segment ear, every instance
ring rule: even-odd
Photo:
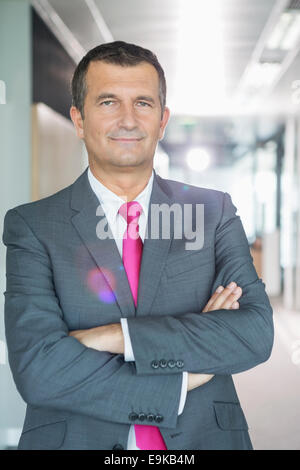
[[[162,140],[164,136],[165,129],[169,120],[170,115],[170,111],[168,107],[165,107],[163,115],[161,121],[160,125],[159,140]]]
[[[74,106],[73,105],[70,109],[70,116],[72,120],[76,130],[77,136],[82,139],[84,138],[83,120],[80,112],[79,109]]]

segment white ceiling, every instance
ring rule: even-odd
[[[178,44],[178,29],[181,8],[189,8],[189,0],[32,0],[33,5],[43,7],[48,13],[49,18],[54,11],[59,19],[57,23],[60,35],[64,34],[61,24],[66,26],[65,31],[73,36],[66,35],[69,49],[77,63],[81,56],[91,48],[101,43],[113,40],[122,40],[140,45],[152,50],[157,56],[165,71],[168,85],[168,96],[171,101],[176,94],[175,83],[176,63]],[[242,77],[274,7],[282,0],[220,0],[220,15],[223,40],[226,91],[229,102],[234,96]],[[290,87],[283,78],[274,90],[275,96],[281,97],[282,107],[289,99]],[[289,85],[299,67],[292,65],[286,73],[289,77]],[[197,53],[197,44],[194,45],[195,60],[201,60]],[[203,11],[205,15],[205,0],[197,0],[204,5]],[[77,40],[72,42],[70,36]],[[208,42],[207,48],[211,47]],[[272,98],[269,103],[273,103]]]

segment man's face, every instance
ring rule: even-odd
[[[152,166],[153,158],[158,141],[162,138],[169,116],[169,111],[166,107],[162,117],[159,96],[159,78],[156,70],[152,65],[145,62],[138,65],[125,67],[98,61],[90,63],[86,76],[87,91],[84,106],[84,120],[77,108],[71,107],[71,116],[77,130],[78,136],[84,139],[91,163],[111,171],[117,167],[135,167],[141,165],[146,168]]]

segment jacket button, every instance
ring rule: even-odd
[[[151,363],[152,368],[157,369],[159,366],[159,362],[157,360],[153,360]]]
[[[144,421],[146,418],[146,414],[142,412],[140,414],[139,412],[138,418],[140,421]]]
[[[173,360],[169,360],[168,363],[168,367],[170,368],[174,368],[176,364],[177,363]]]
[[[153,421],[155,417],[154,414],[150,413],[147,415],[147,419],[150,423],[151,422]]]
[[[122,450],[125,448],[120,444],[116,444],[113,446],[113,450]]]
[[[137,413],[133,412],[131,412],[128,417],[129,417],[129,420],[134,421],[138,419],[138,417]]]
[[[159,362],[160,367],[163,368],[167,367],[167,361],[165,359],[161,359]]]
[[[184,361],[182,360],[178,360],[176,361],[176,365],[178,368],[182,368],[184,365]]]
[[[158,424],[159,423],[163,421],[163,416],[158,414],[158,415],[155,416],[155,420]]]

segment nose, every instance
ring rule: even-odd
[[[137,123],[135,113],[134,105],[129,103],[123,103],[123,104],[120,111],[120,126],[128,130],[131,130],[137,127]]]

